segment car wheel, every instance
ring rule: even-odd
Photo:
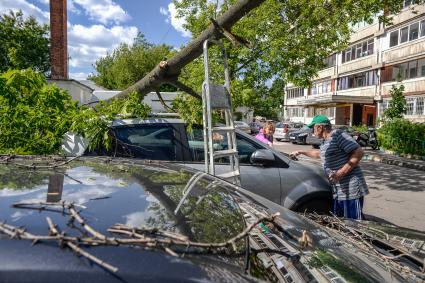
[[[283,139],[277,138],[276,137],[276,141],[281,141]]]
[[[320,145],[314,144],[311,146],[315,149],[319,149],[320,147]]]
[[[296,141],[292,141],[292,144],[297,144],[297,142]]]

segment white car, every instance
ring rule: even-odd
[[[290,132],[300,129],[303,125],[300,123],[295,123],[285,122],[287,123],[279,122],[281,123],[277,123],[276,128],[274,134],[274,138],[278,141],[288,141],[290,140],[289,135]]]

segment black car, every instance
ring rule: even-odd
[[[289,133],[289,139],[292,143],[297,144],[306,144],[307,142],[307,136],[311,134],[312,134],[312,129],[307,127],[304,127],[299,130],[295,131]]]
[[[0,156],[0,282],[219,282],[255,282],[259,280],[287,282],[418,282],[423,280],[424,240],[423,235],[401,229],[371,225],[367,223],[346,223],[341,220],[313,214],[309,220],[238,187],[206,174],[167,162],[149,162],[141,160],[103,157],[82,157],[76,160],[53,157],[22,157]],[[316,223],[322,223],[330,228],[324,227]]]

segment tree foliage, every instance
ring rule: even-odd
[[[55,151],[59,148],[62,136],[71,127],[72,119],[76,114],[78,108],[77,103],[72,101],[70,96],[63,90],[53,85],[47,85],[45,78],[41,73],[37,73],[29,69],[19,71],[8,71],[0,75],[0,152],[5,153],[28,154],[40,154],[51,153]]]
[[[132,93],[128,99],[122,100],[116,100],[108,104],[101,103],[95,108],[84,106],[79,106],[77,102],[72,100],[71,96],[65,91],[54,85],[48,85],[43,75],[30,69],[24,70],[10,70],[0,75],[0,152],[16,154],[47,154],[58,153],[64,134],[69,131],[74,131],[89,139],[91,148],[100,144],[109,146],[112,138],[108,135],[110,123],[117,117],[146,117],[150,111],[149,107],[142,103],[136,93]]]
[[[96,61],[95,66],[97,74],[88,78],[95,82],[95,83],[108,89],[124,89],[133,84],[142,78],[158,64],[162,60],[170,56],[173,52],[172,47],[164,44],[159,45],[155,45],[147,41],[143,34],[139,33],[132,45],[122,44],[113,51],[112,53],[105,56]],[[169,86],[164,88],[164,90],[175,90],[175,88],[170,88]]]
[[[50,50],[49,25],[41,25],[32,17],[25,19],[21,11],[15,13],[11,10],[9,14],[0,15],[0,72],[3,72],[9,69],[23,69],[30,68],[48,74],[50,70]]]
[[[282,103],[283,97],[283,89],[280,90],[280,96],[276,94],[276,88],[265,87],[270,80],[277,80],[284,83],[289,81],[301,86],[308,86],[319,70],[324,67],[324,59],[347,46],[353,25],[362,21],[371,22],[377,14],[384,10],[394,13],[400,10],[403,4],[403,0],[362,0],[356,1],[334,0],[321,0],[317,1],[303,0],[266,0],[261,6],[248,14],[232,27],[232,32],[250,42],[251,48],[243,46],[232,46],[229,41],[224,40],[229,56],[229,62],[232,78],[232,90],[233,100],[236,105],[242,105],[254,108],[257,113],[275,112],[276,106]],[[209,1],[189,0],[173,0],[177,10],[177,16],[185,20],[184,26],[195,37],[201,34],[204,29],[211,24],[210,18],[216,18],[228,10],[238,0]],[[184,68],[180,77],[183,82],[199,92],[203,76],[203,69],[201,65],[201,60],[195,60]],[[217,60],[219,52],[212,50],[210,55],[212,72],[218,67]],[[379,20],[388,22],[388,18],[380,16]]]
[[[406,100],[403,94],[404,90],[404,85],[393,85],[390,91],[391,98],[392,98],[389,102],[389,107],[384,111],[383,115],[384,121],[388,119],[390,120],[399,118],[403,118],[403,116],[406,112],[407,108],[406,107]]]

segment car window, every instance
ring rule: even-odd
[[[192,161],[204,161],[204,153],[203,130],[200,128],[193,128],[192,131],[187,131],[189,147],[192,159]],[[239,160],[241,164],[250,164],[250,157],[257,149],[261,149],[262,147],[253,143],[246,139],[240,136],[236,135],[238,152],[239,156]],[[213,137],[213,145],[215,150],[224,150],[228,149],[227,136],[226,134],[215,133]],[[222,158],[220,159],[216,159],[217,163],[229,163],[228,158]]]
[[[151,125],[147,124],[145,125],[118,127],[114,129],[114,133],[121,146],[130,151],[132,156],[146,159],[159,160],[167,160],[176,161],[176,146],[177,144],[173,127],[168,125]]]

